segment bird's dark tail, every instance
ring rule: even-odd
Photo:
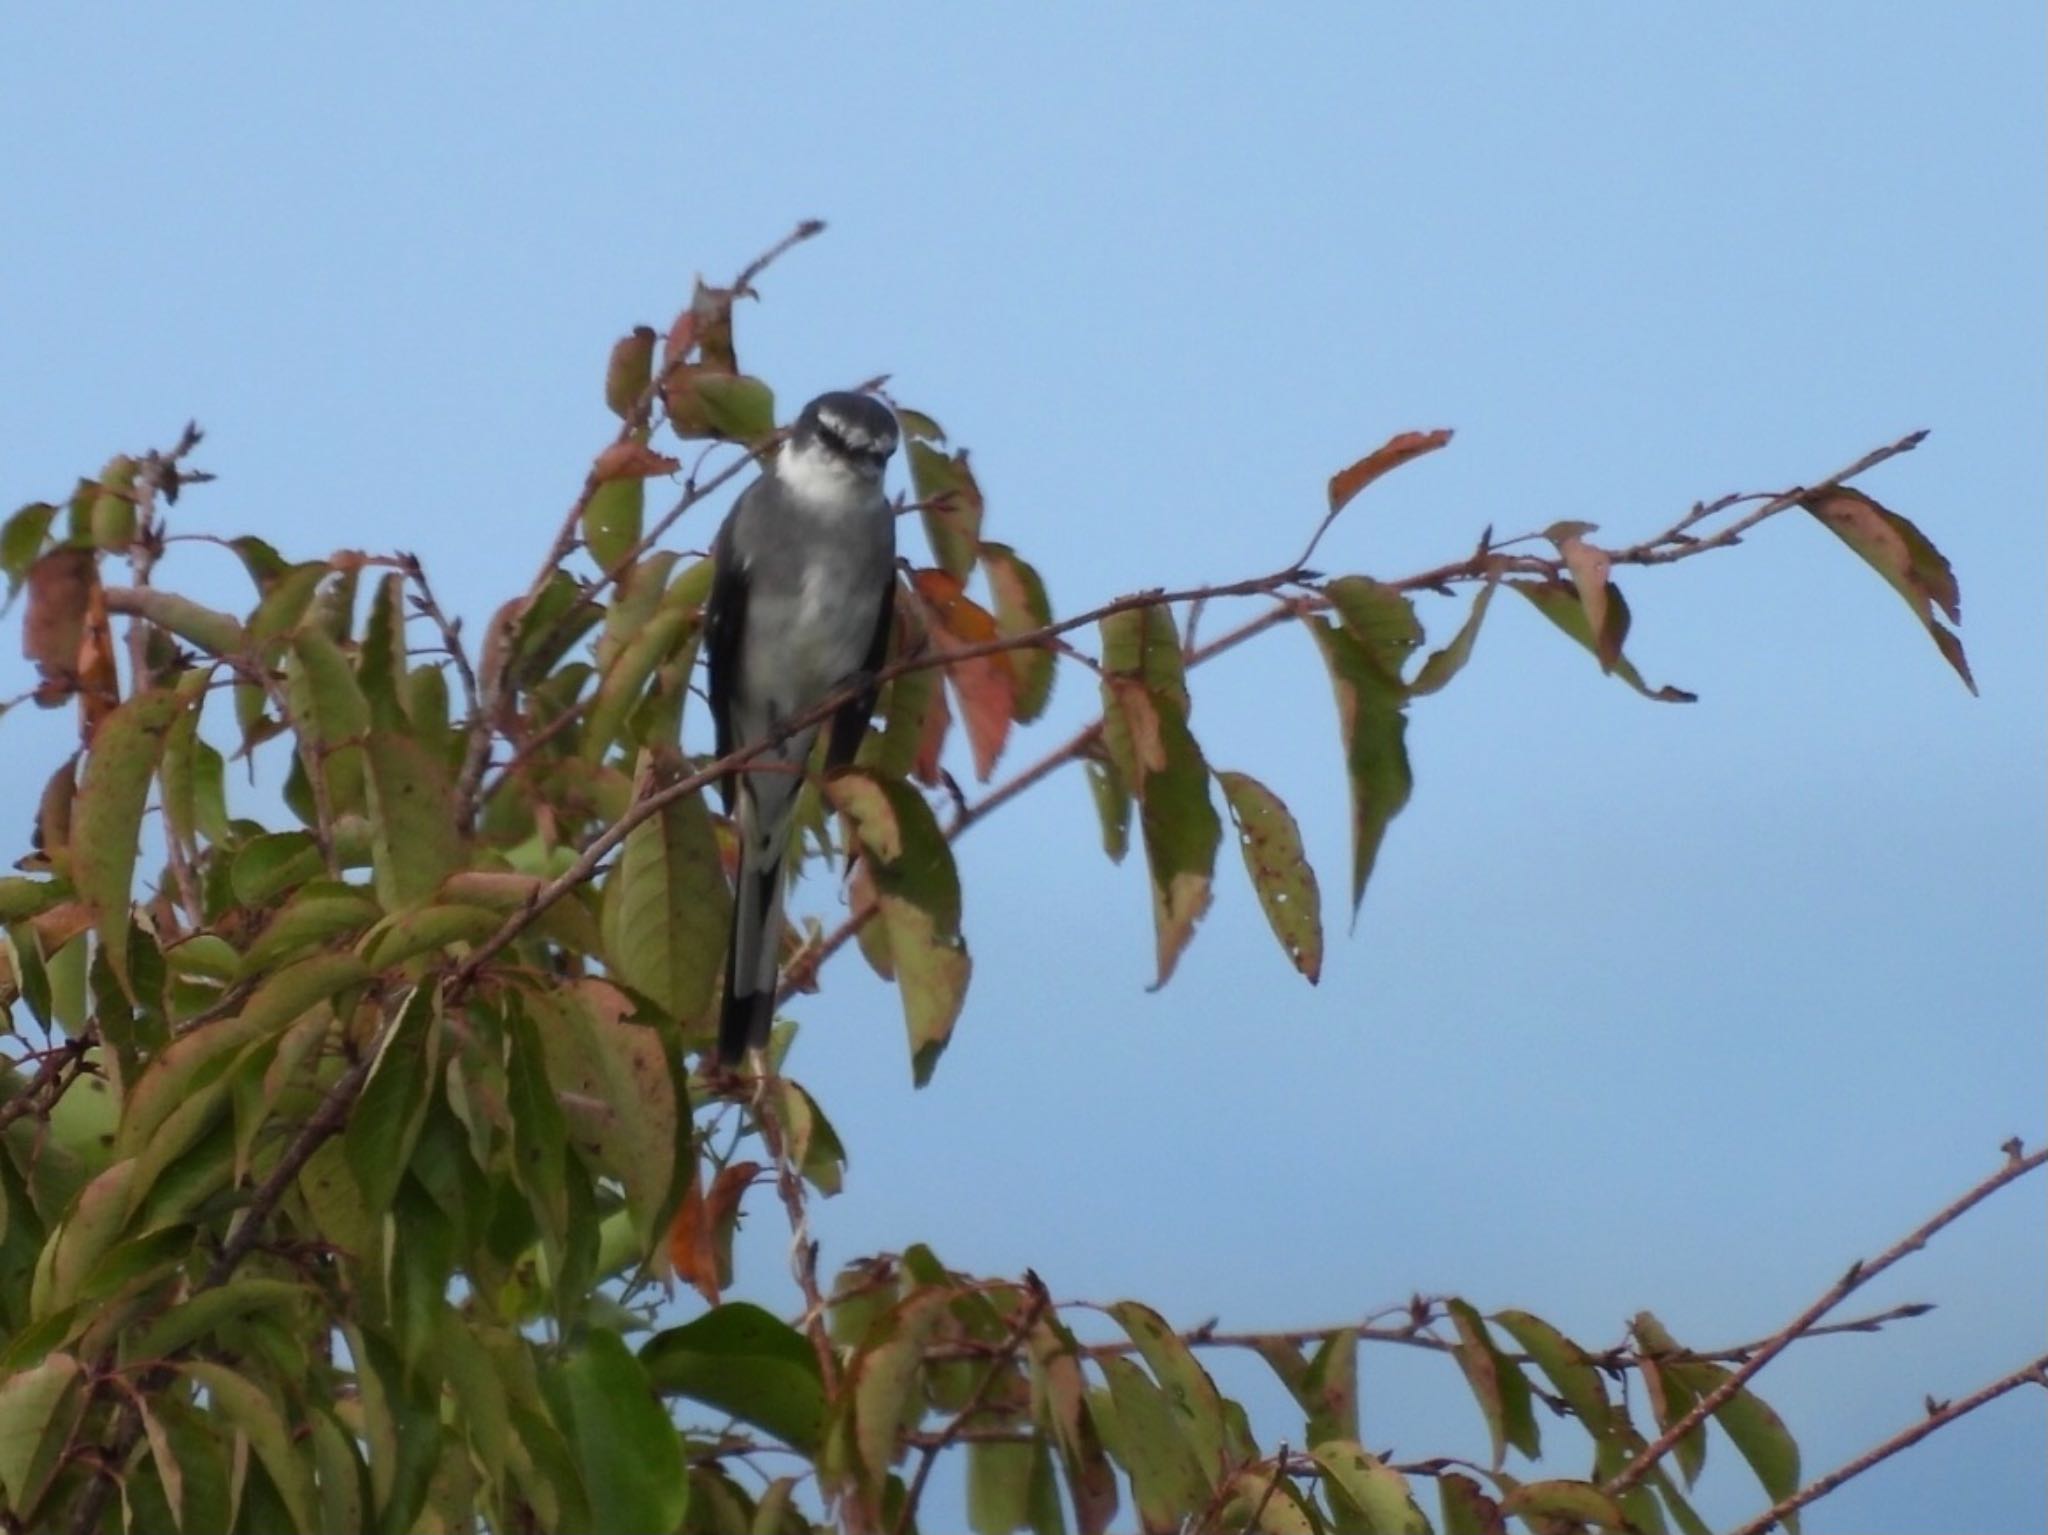
[[[765,1047],[771,1032],[777,984],[777,968],[783,924],[781,867],[789,805],[785,801],[769,807],[766,816],[750,785],[741,791],[738,819],[740,855],[728,949],[718,1048],[720,1062],[729,1067],[737,1065],[749,1049]],[[794,797],[774,795],[779,802]]]

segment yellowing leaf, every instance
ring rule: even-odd
[[[1261,782],[1243,773],[1219,771],[1216,776],[1224,790],[1245,865],[1272,931],[1290,961],[1312,984],[1319,979],[1323,948],[1319,886],[1313,869],[1306,859],[1298,826],[1284,802]]]
[[[157,690],[138,695],[108,715],[88,756],[71,815],[71,876],[80,896],[93,906],[103,952],[124,989],[129,985],[127,958],[130,929],[130,892],[145,798],[171,723],[184,704],[171,690]]]
[[[1845,486],[1833,486],[1803,498],[1800,504],[1882,575],[1919,618],[1940,651],[1973,694],[1977,691],[1959,637],[1936,617],[1937,608],[1953,625],[1960,622],[1959,588],[1948,561],[1916,525],[1860,492]]]

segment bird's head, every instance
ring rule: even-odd
[[[801,411],[777,460],[776,473],[787,483],[813,483],[847,478],[858,483],[878,484],[899,440],[898,424],[887,406],[870,396],[846,391],[833,391],[813,399]]]

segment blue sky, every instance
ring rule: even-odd
[[[1319,562],[1393,577],[1466,551],[1477,533],[1583,517],[1620,542],[1661,528],[1696,498],[1811,480],[1916,426],[1935,435],[1865,487],[1921,524],[1956,564],[1981,700],[1966,695],[1883,584],[1810,521],[1780,518],[1732,553],[1626,578],[1640,668],[1702,695],[1689,709],[1641,702],[1519,604],[1499,603],[1467,674],[1413,712],[1416,784],[1349,940],[1336,906],[1322,987],[1292,978],[1225,849],[1217,903],[1169,989],[1150,996],[1143,872],[1102,861],[1082,780],[1064,775],[961,844],[975,993],[932,1087],[911,1092],[894,999],[848,958],[812,1000],[798,1062],[853,1149],[849,1191],[817,1214],[829,1261],[925,1239],[954,1265],[999,1273],[1035,1264],[1060,1296],[1142,1296],[1177,1318],[1250,1327],[1336,1322],[1423,1289],[1529,1308],[1599,1345],[1644,1306],[1701,1346],[1761,1335],[1993,1165],[2006,1135],[2044,1136],[2044,945],[2043,12],[2011,2],[1948,9],[1848,4],[1552,7],[704,8],[179,8],[120,20],[68,10],[0,21],[1,493],[24,502],[199,418],[220,483],[177,508],[178,527],[263,534],[292,552],[408,546],[474,622],[525,580],[608,426],[598,385],[606,346],[810,215],[832,229],[774,270],[742,320],[741,355],[791,401],[880,371],[975,450],[991,531],[1037,561],[1062,612],[1131,590],[1270,570],[1300,547],[1332,470],[1402,427],[1456,426],[1453,447],[1375,487],[1332,531]],[[1818,1470],[2042,1350],[2048,1245],[2038,1184],[2005,1195],[1852,1304],[1934,1299],[1940,1310],[1882,1337],[1815,1341],[1762,1378]],[[1329,893],[1344,886],[1345,802],[1328,686],[1306,638],[1282,632],[1197,674],[1195,725],[1217,764],[1258,772],[1299,814]],[[2012,1397],[1820,1506],[1810,1530],[2028,1529],[2043,1518],[2043,1394]],[[1393,1350],[1365,1355],[1366,1438],[1406,1454],[1482,1448],[1478,1414],[1444,1369]],[[1,723],[0,801],[24,807],[66,727],[20,710]],[[1761,1506],[1723,1444],[1702,1504],[1719,1521]],[[767,1208],[748,1239],[763,1300],[787,1301]],[[166,572],[228,599],[240,572],[203,550]],[[1068,674],[1039,749],[1086,716],[1093,689]],[[1233,1366],[1224,1382],[1271,1406],[1273,1391]],[[1459,610],[1425,604],[1438,638]]]

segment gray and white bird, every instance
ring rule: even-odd
[[[898,425],[887,407],[867,395],[832,391],[807,404],[768,469],[741,494],[715,538],[713,583],[706,619],[709,690],[719,756],[760,741],[852,680],[871,679],[864,693],[831,716],[827,769],[851,762],[873,711],[872,677],[882,665],[892,621],[895,584],[894,515],[882,489],[884,467],[898,445]],[[729,1066],[767,1042],[772,1022],[783,921],[783,868],[793,812],[819,726],[795,732],[720,785],[725,807],[736,814],[739,860],[719,1040],[719,1058]]]

